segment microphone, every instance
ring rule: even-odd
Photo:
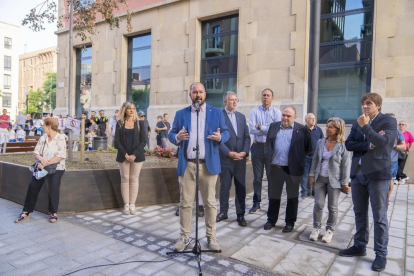
[[[195,102],[195,108],[198,112],[200,109],[200,104],[197,102]]]

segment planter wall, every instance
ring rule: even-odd
[[[120,191],[120,177],[118,169],[109,169],[107,170],[78,170],[66,171],[62,179],[60,194],[60,199],[59,212],[77,212],[94,210],[98,210],[123,207],[123,203]],[[176,175],[176,168],[146,168],[141,170],[139,182],[139,192],[137,200],[137,205],[147,205],[171,203],[179,203],[179,189],[178,178]],[[18,165],[4,162],[0,162],[0,197],[4,198],[23,205],[28,187],[31,177],[31,173],[27,166]],[[44,213],[48,212],[48,196],[47,181],[42,188],[35,209]],[[246,181],[248,193],[253,191],[252,185],[253,177],[251,164],[247,164]],[[218,199],[219,193],[220,182],[218,178],[216,189]],[[231,197],[234,197],[234,184],[231,193]]]

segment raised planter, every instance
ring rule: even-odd
[[[76,212],[117,208],[123,207],[123,203],[120,190],[120,175],[118,169],[107,169],[103,170],[71,170],[65,172],[61,182],[59,212]],[[179,189],[178,178],[176,175],[176,168],[146,168],[141,170],[139,182],[139,191],[137,201],[137,205],[147,205],[171,203],[179,203]],[[4,198],[23,205],[28,187],[31,177],[31,173],[27,166],[4,162],[0,162],[0,197]],[[41,190],[35,209],[44,213],[48,213],[48,185],[44,185]],[[247,193],[253,190],[252,186],[253,176],[251,164],[248,162],[246,175]],[[219,192],[220,182],[218,178],[216,187],[217,197],[219,197]],[[234,184],[230,195],[234,197]]]

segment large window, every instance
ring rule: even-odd
[[[237,71],[238,49],[238,30],[239,20],[238,15],[233,15],[227,17],[206,21],[202,25],[202,31],[201,74],[201,81],[204,85],[207,92],[207,102],[211,105],[218,107],[223,107],[222,95],[227,91],[233,91],[237,93]]]
[[[4,78],[4,89],[10,89],[11,87],[11,75],[6,75],[5,73]]]
[[[6,107],[10,108],[11,106],[11,93],[2,93],[2,107]]]
[[[127,99],[135,104],[137,111],[144,111],[146,114],[149,104],[151,57],[151,34],[146,34],[129,38],[128,45],[128,58]]]
[[[92,46],[89,46],[84,49],[77,49],[76,58],[76,115],[80,116],[83,111],[88,112],[90,108],[92,95],[91,95],[92,57]]]
[[[350,123],[356,119],[361,113],[360,102],[360,97],[365,93],[370,92],[371,76],[373,26],[373,0],[322,0],[320,30],[320,68],[318,102],[318,123],[325,123],[329,117],[336,116],[342,118],[346,123]]]
[[[4,70],[7,71],[11,71],[11,57],[9,56],[4,56]]]
[[[4,40],[4,47],[7,49],[12,49],[12,39],[7,37],[5,37]]]

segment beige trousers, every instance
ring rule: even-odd
[[[121,179],[121,192],[124,204],[135,204],[137,198],[139,186],[139,176],[142,166],[143,162],[131,162],[125,161],[122,163],[118,163],[120,171]]]
[[[180,219],[181,235],[189,237],[191,230],[192,208],[195,199],[196,179],[196,163],[188,162],[184,175],[178,178],[181,183],[180,196]],[[205,164],[199,164],[199,187],[204,204],[205,214],[206,236],[209,237],[216,237],[216,219],[217,211],[215,193],[215,188],[218,175],[213,175],[209,173]]]

